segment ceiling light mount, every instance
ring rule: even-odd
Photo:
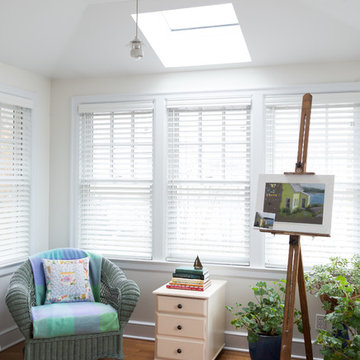
[[[130,53],[131,57],[135,59],[135,60],[139,60],[143,58],[144,55],[143,50],[143,45],[142,41],[138,38],[138,13],[139,15],[138,6],[138,1],[140,0],[136,0],[136,19],[135,36],[134,40],[131,41],[131,49]]]

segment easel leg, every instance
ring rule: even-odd
[[[304,338],[306,354],[306,360],[313,360],[313,356],[311,340],[310,324],[309,321],[308,308],[306,290],[305,284],[303,264],[301,251],[300,247],[299,256],[299,271],[298,275],[299,291],[300,304],[301,308],[303,328],[304,332]]]
[[[299,257],[300,253],[299,249],[299,245],[300,235],[290,235],[289,255],[288,262],[286,290],[283,327],[282,334],[281,355],[280,360],[290,360],[291,356],[292,341],[295,304],[296,287],[298,278],[299,262]]]

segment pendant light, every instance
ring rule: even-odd
[[[144,53],[143,52],[143,45],[142,41],[138,38],[138,0],[136,0],[136,31],[134,40],[131,41],[131,49],[130,53],[131,57],[135,59],[135,60],[139,60],[143,58]]]

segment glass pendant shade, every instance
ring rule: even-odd
[[[143,51],[142,42],[137,38],[136,38],[132,41],[131,42],[131,49],[130,53],[131,57],[137,60],[138,60],[142,59],[144,55]]]

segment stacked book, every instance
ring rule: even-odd
[[[174,289],[188,290],[203,291],[208,288],[211,284],[208,268],[197,269],[190,267],[178,267],[173,274],[172,280],[168,283],[166,287]]]

